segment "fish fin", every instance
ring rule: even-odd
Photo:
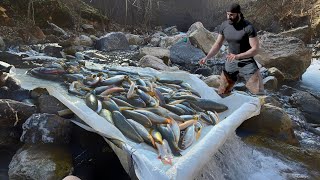
[[[217,123],[216,121],[217,125],[220,121],[221,123],[221,120],[217,112],[216,111],[212,112],[217,116]]]
[[[196,140],[198,140],[201,134],[202,129],[200,129],[196,134]]]

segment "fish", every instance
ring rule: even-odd
[[[138,143],[144,142],[143,138],[140,135],[130,123],[119,111],[113,111],[112,113],[112,117],[114,124],[125,136]]]
[[[105,109],[109,110],[111,112],[116,111],[120,111],[120,108],[118,106],[112,99],[108,98],[107,99],[102,101],[102,108]]]
[[[150,128],[153,124],[151,120],[146,116],[145,115],[134,111],[129,110],[125,110],[121,112],[123,113],[123,114],[126,118],[131,119],[132,119],[137,122],[141,124],[145,127],[146,127]]]
[[[186,121],[180,124],[179,125],[180,130],[184,130],[190,126],[195,124],[199,121],[195,120],[190,120]]]
[[[151,120],[152,124],[166,124],[171,123],[171,119],[163,117],[149,111],[145,110],[137,109],[138,110],[134,110],[134,111],[144,115],[148,117]]]
[[[209,114],[209,115],[211,119],[214,123],[214,125],[219,123],[221,121],[218,114],[214,111],[215,112],[209,111],[206,112]]]
[[[130,87],[127,94],[127,98],[130,99],[132,98],[134,93],[135,87],[135,82],[133,81],[131,81]]]
[[[116,75],[116,76],[106,79],[102,79],[100,82],[101,85],[115,85],[119,84],[124,80],[130,78],[126,75]]]
[[[228,110],[228,107],[226,105],[219,103],[216,102],[212,100],[206,99],[197,99],[196,101],[192,100],[188,102],[190,102],[202,109],[206,110],[207,111],[215,111],[219,113]]]
[[[156,143],[164,144],[163,143],[163,139],[161,133],[156,129],[150,129],[149,131],[149,135],[150,133]]]
[[[105,109],[102,109],[99,114],[99,115],[105,119],[109,122],[114,125],[114,123],[112,119],[112,114],[109,110]]]
[[[182,156],[180,152],[180,150],[178,146],[178,145],[175,140],[175,136],[174,133],[170,127],[171,126],[163,125],[158,125],[157,128],[163,137],[163,138],[167,140],[170,148],[173,154],[173,155],[177,157]]]
[[[156,147],[155,142],[153,138],[146,128],[144,126],[137,122],[131,119],[127,119],[131,124],[144,140],[146,143],[154,147]]]
[[[196,126],[192,125],[188,127],[185,131],[180,139],[179,144],[178,143],[179,147],[180,148],[184,150],[191,146],[195,139],[195,127]]]

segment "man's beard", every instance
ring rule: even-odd
[[[240,17],[239,16],[238,14],[237,17],[234,19],[228,19],[229,24],[233,25],[237,23],[238,22]]]

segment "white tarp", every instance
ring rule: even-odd
[[[140,179],[176,179],[178,180],[193,179],[202,168],[211,158],[210,158],[236,129],[242,122],[251,117],[259,114],[261,105],[259,99],[241,94],[235,93],[225,98],[221,98],[213,89],[209,87],[201,80],[194,75],[182,71],[176,72],[159,72],[149,68],[138,68],[128,67],[130,68],[119,67],[119,69],[145,74],[149,74],[172,79],[179,79],[190,84],[193,89],[199,92],[202,97],[207,99],[211,99],[224,104],[228,106],[228,110],[218,115],[222,121],[218,124],[214,126],[208,126],[203,128],[200,138],[190,147],[182,152],[182,157],[175,157],[173,160],[173,166],[169,165],[165,165],[159,160],[157,151],[151,147],[143,143],[137,144],[127,139],[116,127],[109,123],[85,105],[84,100],[73,96],[69,96],[65,88],[56,83],[30,77],[22,74],[17,71],[17,78],[22,80],[22,86],[29,89],[37,87],[46,87],[50,93],[63,103],[82,119],[89,127],[81,125],[82,127],[99,134],[103,136],[113,149],[119,158],[125,170],[129,173],[134,166],[135,175]],[[126,143],[125,149],[119,149],[111,143],[106,138],[118,139]]]

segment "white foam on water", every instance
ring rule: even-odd
[[[315,91],[318,92],[320,91],[320,77],[319,79],[320,73],[320,60],[318,59],[314,59],[311,64],[307,69],[306,71],[302,76],[301,86]]]
[[[274,156],[274,154],[270,155],[247,145],[238,137],[235,135],[227,140],[227,141],[214,156],[201,172],[200,172],[196,178],[196,180],[209,180],[214,179],[225,180],[223,179],[232,180],[258,180],[279,180],[288,179],[288,176],[292,176],[292,174],[304,176],[305,178],[307,170],[297,164],[296,163],[282,160]]]

